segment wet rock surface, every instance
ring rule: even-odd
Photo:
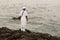
[[[43,33],[33,32],[26,29],[26,31],[24,32],[19,29],[20,30],[12,30],[5,27],[1,27],[3,28],[0,28],[0,40],[60,40],[60,37],[54,36],[51,35],[47,33]]]

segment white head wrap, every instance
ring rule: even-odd
[[[21,8],[24,9],[26,9],[26,7]]]

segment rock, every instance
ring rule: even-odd
[[[1,27],[3,28],[0,28],[0,40],[60,40],[60,37],[49,35],[51,34],[45,33],[33,32],[29,30],[25,29],[27,30],[24,32],[20,30],[22,29],[16,30],[12,30],[5,27]]]

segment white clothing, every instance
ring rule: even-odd
[[[21,8],[24,9],[26,9],[26,7]]]
[[[19,16],[22,16],[22,12],[23,14],[24,16],[28,16],[28,15],[27,11],[24,11],[23,13],[23,9],[19,14]]]
[[[24,11],[22,10],[20,14],[18,15],[21,16],[21,31],[25,31],[27,22],[26,17],[28,15],[26,11],[22,12]],[[23,15],[22,14],[23,12]]]

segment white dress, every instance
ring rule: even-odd
[[[24,12],[22,11],[20,14],[21,18],[21,31],[25,31],[27,22],[26,18],[27,14],[27,12],[25,10]],[[22,16],[22,12],[23,12],[23,14]]]

